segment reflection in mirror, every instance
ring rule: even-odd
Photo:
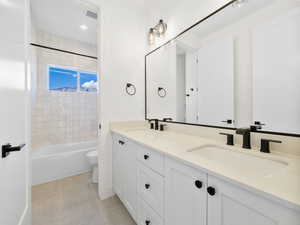
[[[300,90],[300,61],[300,47],[299,43],[300,31],[300,3],[296,0],[279,1],[275,0],[250,0],[238,5],[230,5],[181,35],[177,38],[147,55],[146,60],[146,82],[147,118],[173,118],[175,122],[225,127],[237,127],[255,125],[259,130],[292,133],[300,133]],[[158,87],[166,87],[168,94],[165,98],[159,98],[155,93]],[[279,106],[285,102],[285,107]]]

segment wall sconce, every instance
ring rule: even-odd
[[[166,33],[167,29],[167,24],[161,19],[158,24],[153,27],[155,28],[150,28],[148,35],[148,40],[150,45],[154,44],[155,43],[155,39],[156,37],[160,37],[164,35]]]

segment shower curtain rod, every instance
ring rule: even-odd
[[[61,52],[75,55],[85,57],[94,59],[98,59],[98,57],[87,55],[82,54],[70,51],[68,51],[56,48],[46,46],[38,44],[32,43],[29,44],[36,47],[48,49]]]

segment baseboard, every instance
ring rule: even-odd
[[[115,195],[115,193],[114,193],[112,188],[108,188],[104,190],[100,190],[99,194],[99,198],[102,200],[104,200],[109,198]]]

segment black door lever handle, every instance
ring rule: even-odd
[[[21,149],[26,145],[24,144],[20,144],[22,145],[12,147],[12,145],[10,144],[6,144],[2,146],[2,158],[6,158],[10,153],[10,152],[17,151],[21,151]]]

